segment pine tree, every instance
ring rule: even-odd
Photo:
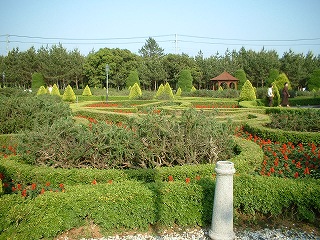
[[[69,85],[68,85],[64,92],[62,99],[65,101],[72,102],[74,102],[76,100],[76,96],[71,86]]]
[[[242,88],[240,93],[240,97],[239,100],[242,101],[252,101],[256,100],[256,94],[254,89],[250,81],[248,79],[244,84]]]
[[[274,82],[279,76],[279,74],[280,74],[278,69],[272,69],[269,71],[269,75],[267,80],[267,84],[268,86]]]
[[[85,89],[83,91],[82,96],[92,96],[91,90],[90,89],[88,85],[86,85]]]
[[[320,69],[315,69],[311,75],[307,82],[308,90],[311,91],[320,89]]]
[[[129,99],[137,99],[142,96],[142,92],[140,86],[139,87],[138,83],[134,83],[134,85],[130,88]]]
[[[46,88],[44,86],[40,86],[40,87],[37,92],[37,95],[43,95],[48,93]]]
[[[52,88],[51,96],[52,95],[56,95],[60,96],[60,92],[59,89],[55,83]]]

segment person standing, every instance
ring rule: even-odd
[[[282,91],[282,100],[281,104],[282,106],[286,106],[289,107],[289,103],[288,99],[290,96],[288,89],[288,85],[287,81],[284,85],[284,87]]]
[[[273,98],[274,96],[273,91],[273,87],[271,83],[270,85],[267,92],[268,102],[269,107],[272,107],[273,103]]]

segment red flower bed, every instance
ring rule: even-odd
[[[264,153],[264,158],[259,170],[259,174],[265,176],[272,176],[292,178],[299,178],[304,177],[315,174],[319,172],[320,162],[320,145],[315,145],[314,143],[304,144],[306,145],[301,144],[295,145],[290,142],[282,144],[276,142],[272,142],[270,139],[266,140],[253,135],[247,132],[237,131],[236,135],[241,137],[255,142],[260,145]]]
[[[119,104],[115,103],[107,103],[99,102],[101,103],[97,103],[86,105],[86,107],[94,107],[92,108],[99,107],[114,107],[112,108],[117,107],[119,107]]]
[[[25,187],[22,183],[17,183],[13,180],[7,180],[2,172],[1,174],[0,172],[0,178],[3,182],[3,187],[5,195],[6,194],[18,194],[22,196],[24,198],[31,197],[29,198],[34,198],[41,194],[45,193],[46,191],[55,192],[65,192],[64,184],[61,183],[56,187],[51,186],[50,182],[47,182],[44,187],[36,183],[32,183],[31,185],[26,185]]]

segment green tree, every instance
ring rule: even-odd
[[[193,79],[190,70],[186,69],[185,69],[181,71],[178,77],[178,81],[177,86],[179,89],[180,87],[183,92],[190,92],[192,87],[193,87]]]
[[[90,89],[88,85],[86,85],[85,89],[83,91],[82,95],[85,96],[92,96],[91,90]]]
[[[250,81],[248,79],[244,84],[242,88],[240,93],[240,97],[239,100],[242,101],[251,101],[256,100],[256,96],[255,91]]]
[[[247,79],[245,71],[242,69],[238,69],[237,71],[236,69],[235,75],[234,73],[235,78],[239,79],[238,88],[239,89],[241,89],[244,84],[245,83]]]
[[[166,99],[173,100],[174,98],[173,92],[171,87],[169,83],[167,82],[164,87],[164,90],[161,96],[163,98],[161,99]]]
[[[135,70],[132,71],[131,70],[126,80],[126,86],[127,88],[132,87],[136,82],[140,87],[140,82],[138,74],[139,73]]]
[[[34,73],[32,76],[32,80],[31,87],[32,89],[36,89],[40,88],[40,87],[45,85],[45,83],[43,75],[40,73]]]
[[[151,59],[162,57],[164,54],[164,49],[161,48],[156,41],[156,40],[151,37],[149,37],[146,41],[145,45],[139,50],[139,53],[143,56],[141,57],[149,58],[153,58]]]
[[[315,90],[319,90],[320,88],[320,68],[315,70],[314,70],[309,79],[308,80],[307,84],[309,92],[310,91]]]
[[[142,92],[140,87],[138,83],[136,83],[138,82],[134,83],[134,85],[130,88],[129,99],[137,99],[141,97],[142,96]]]
[[[69,85],[68,85],[63,94],[62,99],[65,101],[72,102],[76,101],[76,96],[71,86]]]
[[[279,74],[280,74],[278,69],[272,69],[269,71],[269,75],[267,81],[268,86],[271,84],[278,78]]]
[[[291,89],[291,85],[289,80],[285,73],[281,73],[275,80],[276,81],[274,81],[277,86],[277,87],[279,90],[284,88],[284,84],[287,83],[288,83],[288,89]]]

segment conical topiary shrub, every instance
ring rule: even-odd
[[[173,94],[172,89],[169,83],[167,82],[164,87],[164,90],[162,95],[164,99],[170,99],[170,100],[174,99],[174,95]]]
[[[179,87],[176,93],[177,98],[178,97],[181,97],[182,91],[180,87]]]
[[[55,95],[60,96],[60,92],[59,89],[55,83],[52,88],[52,90],[51,95]]]
[[[192,85],[191,92],[195,92],[197,89],[193,86]]]
[[[38,89],[37,94],[38,95],[48,94],[47,93],[47,89],[43,86],[42,86]]]
[[[90,89],[88,85],[86,85],[85,89],[83,91],[82,96],[92,96],[91,90]]]
[[[164,90],[164,88],[163,84],[161,84],[158,89],[156,93],[155,98],[157,98],[161,96]]]
[[[240,98],[238,99],[241,101],[252,101],[256,100],[256,96],[255,91],[250,81],[248,80],[247,80],[242,87],[240,94]]]
[[[72,102],[76,101],[76,96],[71,86],[69,85],[68,85],[64,92],[62,99],[65,101]]]
[[[130,88],[129,99],[137,99],[142,96],[142,92],[140,86],[139,87],[138,83],[134,83],[134,85]]]

